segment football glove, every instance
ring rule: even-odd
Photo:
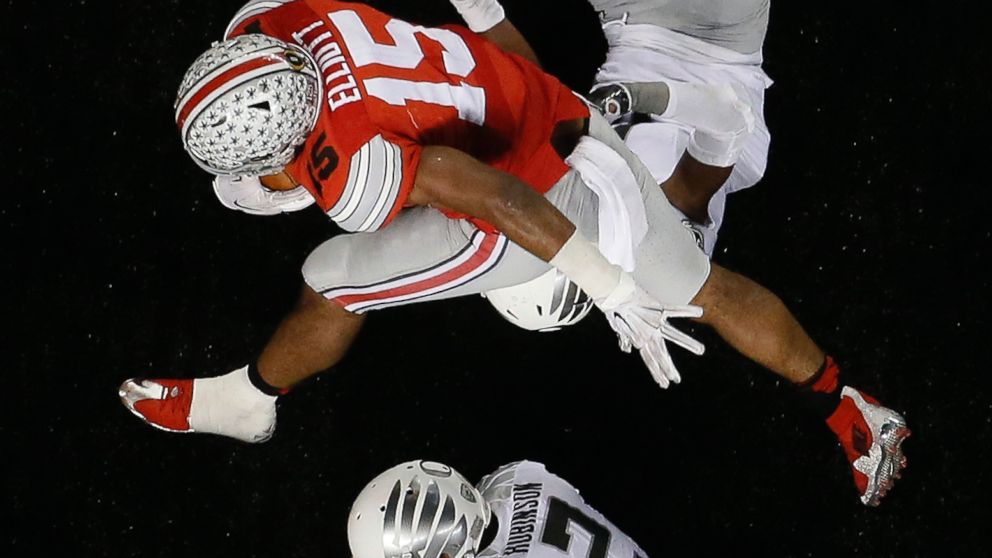
[[[666,388],[672,383],[680,383],[681,377],[671,358],[667,342],[671,342],[697,355],[704,354],[705,346],[687,334],[677,329],[668,322],[669,318],[697,318],[703,315],[702,307],[690,305],[666,305],[659,302],[637,285],[628,273],[622,272],[619,286],[607,298],[596,301],[596,305],[604,312],[611,327],[617,333],[621,350],[628,353],[636,347],[653,377],[660,387]]]

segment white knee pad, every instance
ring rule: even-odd
[[[738,92],[735,86],[728,84],[709,85],[705,84],[669,83],[670,96],[668,109],[660,116],[681,122],[693,128],[687,150],[696,159],[705,164],[720,167],[734,166],[740,156],[747,139],[755,127],[755,120],[745,92]]]

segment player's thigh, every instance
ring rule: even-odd
[[[635,253],[636,265],[633,275],[638,284],[659,301],[668,304],[689,304],[702,287],[710,274],[710,260],[696,242],[696,237],[683,223],[680,215],[658,188],[645,192],[645,207],[650,228]]]
[[[339,235],[323,243],[312,252],[303,266],[304,279],[311,288],[351,312],[362,313],[382,308],[480,293],[487,290],[509,286],[530,280],[548,269],[548,265],[512,244],[502,235],[484,232],[464,221],[451,219],[430,208],[405,209],[388,227],[376,232]]]
[[[696,242],[694,234],[682,222],[682,216],[669,202],[650,171],[637,156],[601,118],[593,117],[590,122],[590,135],[611,147],[625,159],[639,183],[649,226],[647,234],[635,251],[636,267],[633,274],[638,284],[661,302],[671,304],[685,304],[691,301],[707,279],[710,268],[709,259]]]
[[[624,138],[624,142],[641,160],[650,171],[656,183],[661,184],[670,178],[682,156],[688,143],[690,133],[689,129],[671,121],[650,121],[631,125]]]

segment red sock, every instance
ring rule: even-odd
[[[829,394],[833,393],[840,387],[839,380],[840,369],[832,357],[827,355],[818,373],[805,384],[814,392]]]
[[[840,402],[838,391],[842,384],[840,377],[841,370],[832,357],[828,355],[818,371],[808,380],[798,385],[800,393],[810,406],[825,420],[833,414]]]

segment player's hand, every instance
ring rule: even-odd
[[[301,210],[313,204],[315,200],[305,188],[301,187],[284,191],[271,190],[263,186],[256,177],[216,176],[213,184],[215,193],[222,204],[226,207],[254,215],[273,215]]]
[[[469,28],[476,33],[482,33],[487,31],[505,19],[505,13],[501,4],[496,0],[449,0],[463,18]]]
[[[680,383],[681,377],[673,362],[666,342],[671,342],[697,355],[702,355],[705,349],[703,344],[671,325],[668,320],[672,318],[697,318],[703,315],[702,308],[690,305],[672,306],[661,304],[633,282],[633,278],[628,273],[622,273],[620,284],[611,296],[595,302],[606,316],[608,321],[618,336],[621,350],[629,353],[633,348],[637,349],[656,382],[664,389],[672,383]]]
[[[610,124],[612,124],[627,114],[631,112],[632,108],[631,94],[628,88],[620,83],[608,83],[599,85],[592,89],[588,96],[589,101],[601,112]]]

